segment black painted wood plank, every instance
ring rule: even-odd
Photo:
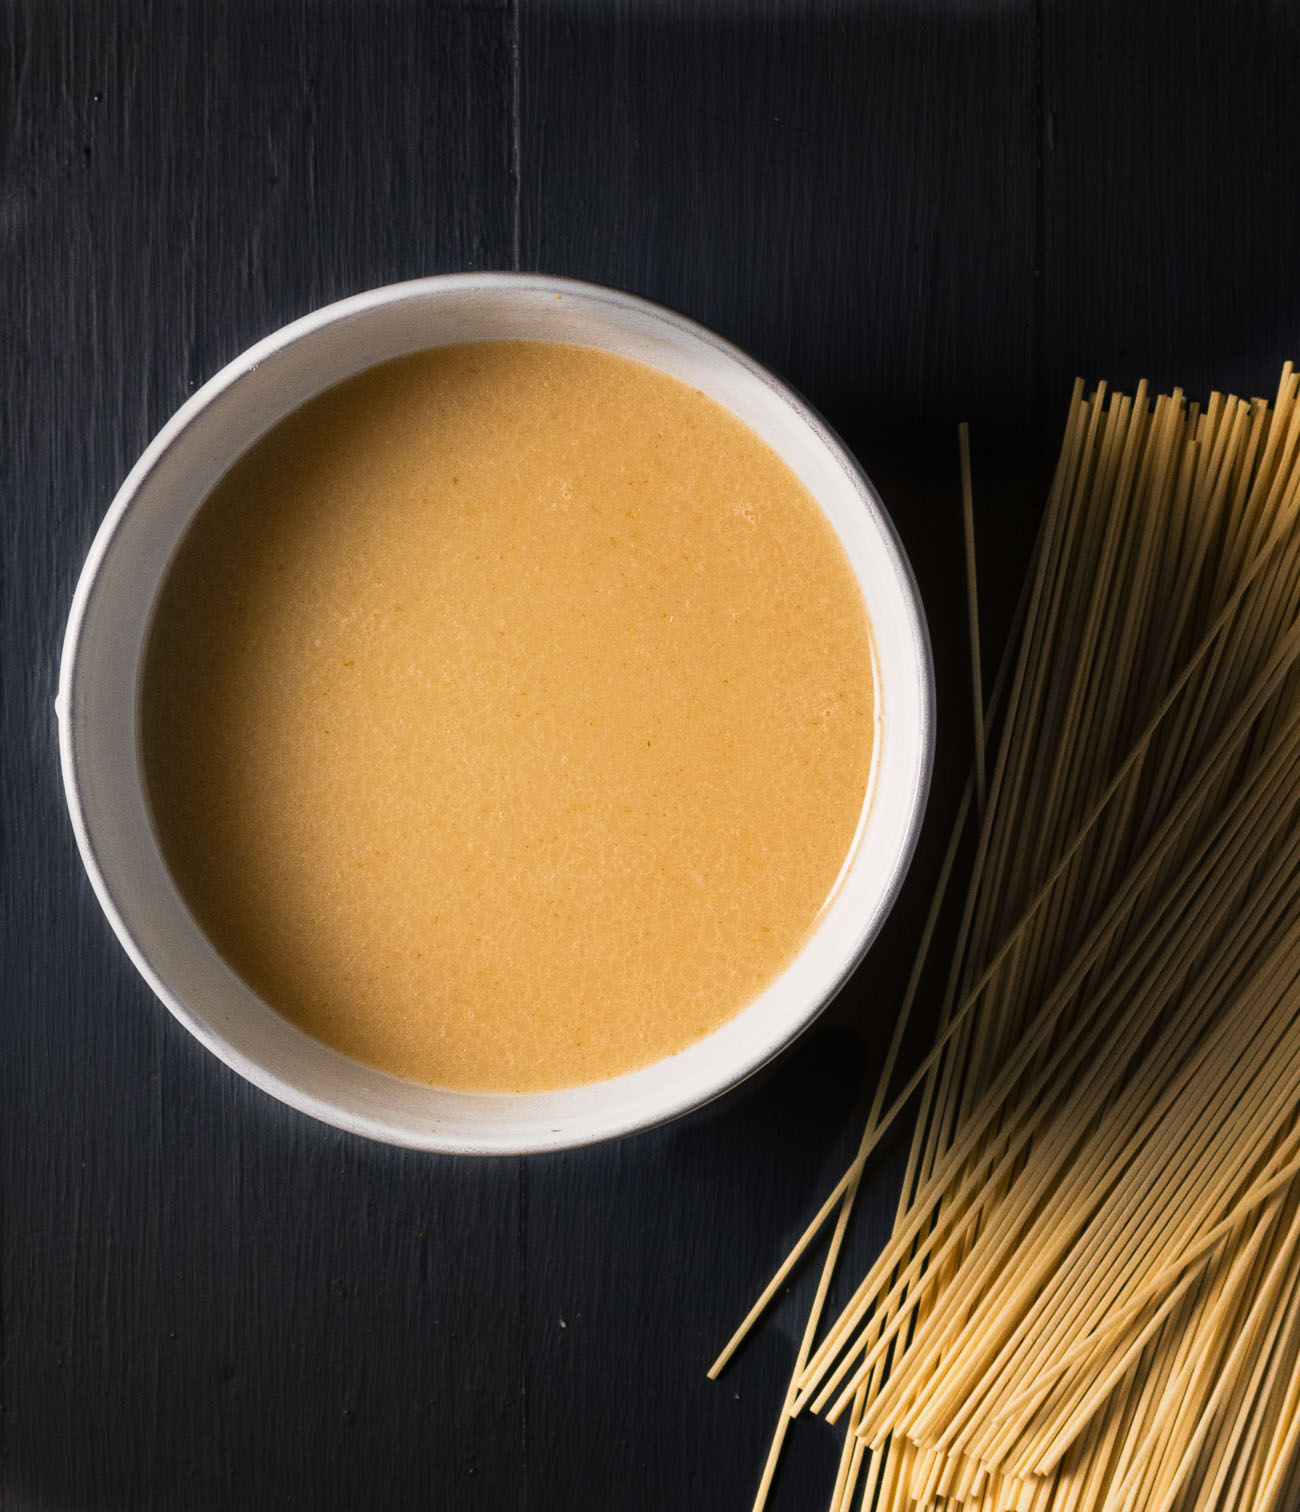
[[[0,491],[3,502],[3,1010],[0,1014],[0,1505],[16,1509],[501,1508],[521,1499],[519,1176],[516,1164],[437,1161],[348,1138],[283,1109],[223,1070],[152,999],[110,936],[77,862],[58,784],[52,705],[59,639],[76,572],[98,521],[129,463],[184,396],[253,339],[330,298],[416,273],[509,263],[513,230],[510,15],[502,6],[320,5],[272,0],[140,5],[25,2],[6,6],[0,26]]]
[[[1203,400],[1212,387],[1272,397],[1282,362],[1300,353],[1300,282],[1295,273],[1295,250],[1300,234],[1300,138],[1294,118],[1295,81],[1300,70],[1300,8],[1273,0],[1153,0],[1141,5],[1095,0],[1086,6],[1052,2],[1044,6],[1044,304],[1042,332],[1045,384],[1051,393],[1066,390],[1076,373],[1129,386],[1145,375],[1163,391],[1176,384]]]
[[[530,1506],[743,1508],[749,1504],[802,1318],[787,1304],[716,1386],[702,1377],[709,1360],[848,1158],[857,1136],[856,1100],[878,1066],[969,746],[954,422],[971,418],[987,516],[989,624],[1004,625],[1038,506],[1041,460],[1035,447],[1034,253],[1037,223],[1037,73],[1033,5],[970,8],[890,4],[562,4],[525,0],[521,16],[521,257],[524,265],[624,286],[687,312],[748,348],[801,388],[852,443],[882,490],[918,572],[939,655],[941,746],[933,823],[896,916],[852,984],[818,1027],[765,1075],[712,1110],[610,1149],[531,1162],[527,1171],[527,1341]],[[838,1439],[816,1422],[798,1426],[774,1508],[815,1509],[829,1493]],[[876,1166],[853,1243],[860,1259],[881,1242],[891,1219],[901,1137]]]

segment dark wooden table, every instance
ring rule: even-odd
[[[807,1277],[717,1386],[703,1369],[851,1149],[863,1090],[878,1063],[968,750],[954,421],[973,422],[986,637],[1003,632],[1073,375],[1269,391],[1283,356],[1300,356],[1300,139],[1295,114],[1300,8],[1283,0],[930,0],[646,1],[208,0],[129,4],[2,0],[0,11],[0,503],[3,510],[3,988],[0,1017],[0,1509],[153,1509],[736,1509],[747,1507],[790,1357]],[[450,1161],[389,1149],[319,1126],[257,1094],[202,1051],[150,996],[111,937],[78,864],[58,784],[52,704],[60,633],[83,554],[120,478],[184,396],[255,338],[315,306],[366,287],[435,271],[494,267],[540,269],[620,285],[677,307],[745,346],[804,390],[845,434],[882,490],[914,561],[931,618],[940,678],[941,748],[931,817],[916,868],[884,937],[828,1017],[769,1071],[711,1110],[611,1147],[528,1161]],[[798,1427],[775,1507],[820,1509],[837,1440],[815,1421]],[[874,1165],[853,1248],[864,1257],[887,1226],[901,1140]]]

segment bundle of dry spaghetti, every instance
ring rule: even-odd
[[[1300,1492],[1300,715],[1300,404],[1289,364],[1272,405],[1213,394],[1204,408],[1173,395],[1075,393],[1014,640],[987,710],[991,744],[981,755],[958,822],[975,824],[974,858],[942,986],[938,1039],[919,1071],[886,1105],[903,1024],[923,978],[936,901],[860,1153],[716,1365],[715,1374],[824,1225],[836,1223],[759,1497],[762,1506],[789,1421],[807,1410],[845,1427],[831,1509],[976,1508],[989,1512],[1263,1512],[1295,1506]],[[821,1317],[855,1193],[869,1150],[901,1110],[918,1114],[893,1236],[836,1319]]]

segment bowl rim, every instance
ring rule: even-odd
[[[152,438],[122,482],[99,525],[78,576],[62,644],[55,707],[63,788],[79,853],[100,906],[120,944],[151,990],[183,1027],[233,1071],[275,1099],[336,1128],[401,1147],[448,1154],[517,1155],[570,1149],[612,1140],[671,1122],[731,1092],[782,1053],[817,1020],[855,973],[897,901],[919,839],[933,773],[936,717],[933,657],[927,619],[912,567],[893,521],[873,483],[838,433],[800,392],[738,346],[671,308],[610,286],[546,274],[506,271],[478,271],[426,276],[372,288],[319,307],[274,330],[232,358],[183,402]],[[214,401],[279,352],[329,326],[366,315],[371,310],[440,293],[487,290],[575,295],[619,313],[637,314],[702,343],[774,392],[852,481],[890,554],[905,602],[919,683],[918,759],[911,791],[911,810],[889,874],[853,951],[820,997],[787,1020],[779,1037],[756,1045],[745,1059],[722,1066],[712,1086],[665,1102],[655,1111],[620,1118],[615,1108],[597,1129],[478,1140],[442,1138],[435,1126],[425,1137],[368,1114],[341,1109],[332,1101],[282,1079],[217,1032],[160,974],[123,914],[101,859],[83,797],[75,711],[80,657],[86,619],[106,557],[144,483],[181,436],[198,422]]]

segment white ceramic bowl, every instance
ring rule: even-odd
[[[519,1153],[577,1145],[644,1128],[699,1106],[754,1072],[809,1024],[849,977],[889,911],[911,856],[928,788],[933,745],[933,684],[928,639],[915,585],[893,528],[870,483],[820,417],[761,366],[705,329],[641,299],[595,286],[529,275],[490,273],[430,278],[375,290],[319,310],[254,345],[198,391],[165,426],[127,477],[95,539],[75,594],[65,640],[57,705],[65,791],[83,861],[111,926],[152,990],[194,1035],[238,1073],[276,1097],[330,1124],[393,1143],[452,1153]],[[633,358],[694,385],[744,421],[781,455],[818,500],[842,541],[861,585],[875,637],[879,725],[873,780],[854,848],[833,901],[804,949],[777,981],[726,1025],[677,1055],[616,1079],[546,1094],[478,1095],[417,1085],[356,1063],[302,1033],[255,995],[212,948],[174,887],[155,841],[141,774],[137,706],[142,654],[159,585],[193,515],[222,474],[269,427],[317,393],[371,365],[420,349],[490,339],[537,339],[585,345]]]

